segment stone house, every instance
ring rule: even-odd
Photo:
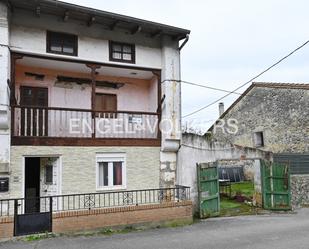
[[[181,122],[180,84],[175,81],[180,79],[180,50],[188,40],[190,31],[185,29],[52,0],[30,1],[0,0],[0,7],[0,194],[0,200],[15,198],[26,198],[22,212],[42,209],[41,203],[26,200],[53,196],[148,189],[175,188],[177,152],[180,144],[181,134],[179,130]],[[92,203],[97,200],[90,196],[87,200]],[[9,204],[2,202],[1,207],[5,204],[9,213]]]
[[[254,147],[262,150],[274,152],[274,161],[289,161],[291,169],[292,189],[292,201],[295,206],[305,203],[309,204],[309,84],[271,83],[253,83],[227,110],[222,113],[218,121],[209,129],[208,133],[214,141],[222,141],[244,146]]]

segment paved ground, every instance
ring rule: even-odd
[[[246,249],[255,249],[259,248],[268,249],[309,249],[309,209],[302,209],[296,214],[273,215],[269,216],[253,216],[226,218],[219,218],[209,219],[193,225],[179,228],[156,229],[125,234],[118,234],[110,236],[90,237],[62,237],[30,242],[14,241],[1,243],[0,248],[25,249],[106,249],[126,249],[153,248],[184,249],[210,249],[214,248],[219,249]]]

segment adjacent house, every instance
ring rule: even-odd
[[[309,84],[271,83],[257,83],[252,84],[226,111],[222,113],[218,121],[208,131],[211,135],[212,139],[216,141],[228,142],[239,145],[253,147],[266,151],[270,151],[274,153],[274,160],[280,162],[284,161],[290,164],[292,176],[292,203],[297,206],[303,203],[309,203]]]
[[[180,50],[188,40],[189,30],[179,28],[121,15],[52,0],[30,1],[9,0],[0,2],[0,175],[0,199],[25,198],[24,209],[26,213],[42,209],[42,203],[30,199],[53,196],[116,191],[168,188],[175,187],[176,169],[176,157],[181,137],[179,130],[181,119],[180,84],[175,81],[180,79]],[[92,195],[87,200],[93,202]],[[55,201],[53,205],[57,205],[60,201]]]

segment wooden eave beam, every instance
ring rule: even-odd
[[[131,30],[131,34],[133,35],[137,33],[141,32],[142,28],[140,25],[136,26],[135,28]]]
[[[119,20],[115,20],[110,26],[109,24],[109,28],[112,32],[114,30],[117,25],[120,21]]]
[[[41,13],[41,7],[42,6],[38,5],[35,10],[35,13],[36,17],[40,17]]]
[[[66,22],[68,21],[69,17],[69,11],[65,11],[64,14],[63,21]]]
[[[87,24],[88,27],[92,26],[92,25],[95,21],[96,20],[95,16],[91,16],[88,21]]]
[[[161,35],[163,32],[162,30],[158,30],[154,32],[150,35],[151,38],[155,38]]]

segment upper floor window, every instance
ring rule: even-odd
[[[264,145],[264,136],[263,132],[255,132],[254,135],[254,139],[255,147],[263,147]]]
[[[47,51],[48,53],[52,53],[68,55],[77,56],[78,39],[76,35],[69,34],[56,32],[48,31],[47,32]]]
[[[135,63],[135,45],[133,44],[122,43],[110,41],[109,43],[109,47],[110,53],[109,55],[110,61],[124,62],[129,63]]]

